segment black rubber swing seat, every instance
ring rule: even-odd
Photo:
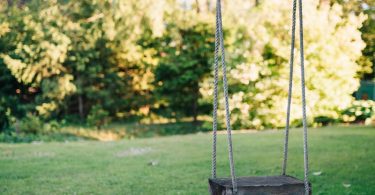
[[[237,195],[304,195],[305,191],[304,182],[298,179],[291,176],[282,176],[264,176],[244,177],[240,177],[236,179],[237,183]],[[233,195],[232,189],[233,190],[231,178],[209,178],[210,191],[211,195]]]

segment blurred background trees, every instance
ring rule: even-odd
[[[206,22],[213,19],[208,17],[207,13],[202,13],[202,11],[197,11],[193,9],[182,12],[175,12],[166,17],[167,25],[163,36],[157,40],[158,44],[158,49],[160,60],[155,70],[155,94],[158,98],[157,102],[161,102],[159,112],[167,114],[167,117],[174,117],[178,120],[182,117],[193,117],[193,123],[197,122],[199,114],[208,114],[212,103],[204,104],[199,102],[202,96],[199,90],[201,81],[210,76],[213,56],[215,31],[213,23]]]
[[[239,28],[233,35],[234,43],[229,44],[233,51],[229,51],[231,59],[227,60],[232,64],[229,71],[232,80],[231,85],[232,92],[231,104],[233,124],[239,128],[243,127],[252,128],[260,128],[281,127],[285,125],[284,116],[288,82],[290,46],[290,2],[284,1],[273,1],[269,0],[262,2],[250,12],[239,12],[233,20],[231,29]],[[349,106],[353,98],[351,94],[357,90],[359,85],[358,72],[361,68],[357,61],[362,56],[361,51],[365,46],[359,29],[366,16],[362,14],[347,13],[344,17],[343,7],[338,4],[329,5],[320,4],[316,1],[305,1],[304,6],[305,42],[306,76],[306,86],[308,101],[308,110],[311,123],[317,117],[325,116],[335,119],[339,118],[339,111]],[[299,59],[296,55],[292,109],[291,121],[298,125],[301,117],[301,100]],[[230,18],[233,14],[227,13],[224,18]]]
[[[178,121],[209,121],[212,97],[212,70],[214,43],[215,0],[165,0],[161,1],[143,0],[85,0],[81,1],[61,0],[10,0],[0,2],[0,130],[16,131],[30,120],[42,129],[43,124],[66,122],[76,124],[90,124],[99,128],[113,121],[159,122]],[[308,0],[304,6],[308,110],[311,124],[320,125],[335,121],[358,122],[354,117],[369,119],[375,111],[373,101],[353,104],[353,93],[359,89],[360,80],[374,80],[374,4],[372,0],[354,1],[332,0],[316,1]],[[231,108],[234,128],[274,128],[283,126],[287,91],[291,14],[291,1],[263,0],[235,1],[224,1],[224,27],[227,52]],[[301,115],[300,110],[299,64],[296,56],[293,110],[293,124],[298,127]],[[362,104],[366,112],[351,112]],[[222,107],[219,114],[223,116]]]

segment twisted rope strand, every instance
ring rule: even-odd
[[[300,48],[301,74],[301,79],[302,101],[302,111],[303,117],[302,115],[303,129],[303,139],[304,161],[304,178],[305,194],[310,194],[310,188],[308,178],[308,170],[309,172],[308,163],[308,150],[307,127],[306,104],[305,82],[305,78],[304,55],[304,45],[303,40],[304,42],[303,31],[303,15],[302,0],[298,0],[299,8],[299,30],[300,42],[299,40]],[[296,15],[296,4],[297,4],[296,0],[293,0],[292,28],[290,64],[289,81],[288,99],[287,106],[287,113],[285,133],[284,151],[284,155],[282,171],[282,175],[286,175],[287,162],[288,156],[288,146],[290,122],[290,113],[292,93],[293,79],[294,50],[295,44],[295,37]]]
[[[212,178],[216,178],[216,159],[217,131],[217,117],[218,97],[218,76],[219,48],[220,41],[219,38],[219,33],[218,14],[218,6],[216,9],[216,21],[215,40],[215,44],[214,63],[214,94],[213,113],[213,138],[212,157]]]
[[[217,117],[218,95],[218,75],[219,53],[219,48],[221,52],[221,59],[223,75],[223,84],[225,103],[226,123],[228,138],[228,148],[232,183],[233,189],[233,193],[236,194],[237,190],[237,186],[235,174],[234,162],[230,120],[230,116],[228,92],[228,87],[226,73],[225,50],[224,46],[221,11],[221,1],[217,0],[216,13],[215,49],[214,76],[214,94],[213,117],[213,132],[212,177],[216,179],[216,153],[217,131]],[[309,195],[310,189],[308,178],[308,160],[307,127],[306,106],[305,83],[304,55],[303,36],[303,23],[302,0],[299,0],[299,23],[300,29],[299,33],[300,37],[300,49],[301,71],[302,104],[303,118],[303,138],[304,146],[303,144],[304,154],[304,177],[305,193]],[[286,174],[288,151],[288,145],[290,122],[290,114],[292,93],[293,77],[294,54],[295,38],[296,14],[296,0],[294,0],[293,3],[292,26],[292,36],[291,47],[289,81],[287,115],[285,132],[284,155],[282,175]]]
[[[308,195],[310,191],[309,187],[310,189],[308,178],[308,170],[309,172],[308,163],[308,149],[307,130],[307,126],[306,107],[305,86],[305,76],[304,61],[304,57],[303,28],[303,17],[302,0],[299,0],[299,12],[300,40],[300,51],[301,71],[301,81],[302,97],[302,101],[303,121],[303,139],[304,159],[304,176],[305,194]]]
[[[213,124],[213,147],[212,152],[213,150],[212,159],[212,177],[216,179],[216,153],[217,131],[217,115],[218,93],[218,66],[219,46],[221,53],[221,60],[223,75],[223,87],[225,102],[226,123],[228,142],[228,148],[230,168],[233,189],[233,193],[236,194],[237,190],[237,185],[235,176],[235,172],[233,156],[233,151],[230,120],[230,116],[228,92],[228,86],[226,73],[225,50],[224,44],[222,24],[221,9],[221,0],[217,0],[216,13],[216,20],[215,43],[215,47],[214,82],[214,87]]]
[[[296,15],[296,0],[293,0],[293,4],[292,23],[292,27],[291,44],[290,51],[291,49],[290,56],[290,62],[289,83],[288,95],[287,108],[287,114],[286,121],[285,134],[284,151],[283,156],[284,156],[283,160],[282,171],[282,175],[286,175],[287,162],[288,158],[288,144],[289,138],[290,118],[291,100],[292,96],[293,76],[294,55],[295,43],[295,35]]]
[[[226,121],[227,133],[228,141],[228,145],[229,159],[231,176],[233,189],[233,193],[236,194],[237,190],[237,186],[235,174],[235,169],[234,165],[233,152],[232,140],[231,131],[230,118],[230,114],[228,96],[228,88],[226,72],[225,50],[224,45],[223,34],[222,21],[221,6],[221,2],[222,1],[218,0],[218,10],[219,28],[221,52],[221,57],[223,76],[223,84],[225,103]]]

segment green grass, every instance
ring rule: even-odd
[[[87,141],[58,143],[8,144],[0,144],[0,194],[152,194],[208,194],[207,179],[210,175],[211,157],[211,134],[206,134],[188,135],[139,139],[110,142]],[[328,127],[309,130],[310,162],[310,179],[312,183],[314,194],[375,194],[375,129],[370,127]],[[265,131],[260,133],[239,134],[233,135],[236,171],[238,176],[261,175],[276,175],[280,173],[282,157],[283,131]],[[300,128],[292,131],[290,143],[290,157],[288,169],[288,173],[301,178],[303,174],[302,141],[302,136]],[[219,135],[218,166],[218,176],[229,176],[227,148],[225,135]],[[323,172],[319,176],[312,174],[315,172]],[[149,165],[151,161],[156,162],[155,166]],[[132,154],[138,150],[142,154]],[[350,183],[350,187],[343,186]]]

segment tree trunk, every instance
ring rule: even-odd
[[[196,9],[197,13],[200,13],[200,4],[198,0],[196,0]]]
[[[78,109],[81,122],[83,122],[84,118],[84,106],[82,94],[83,92],[82,81],[79,74],[75,77],[77,77],[77,85],[79,90],[78,91]]]
[[[255,0],[255,6],[258,6],[260,4],[260,0]]]
[[[198,107],[199,91],[199,87],[198,83],[196,87],[195,85],[194,96],[194,98],[192,107],[193,123],[194,126],[197,126],[198,122],[198,118],[197,120],[198,114]]]
[[[84,118],[84,112],[83,103],[83,99],[81,94],[79,94],[78,97],[78,101],[79,115],[82,122]]]
[[[194,100],[193,106],[192,110],[193,108],[192,112],[193,110],[193,123],[196,127],[197,123],[198,119],[197,121],[198,113],[198,105],[197,100]]]

